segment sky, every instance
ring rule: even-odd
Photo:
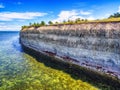
[[[71,19],[69,20],[75,20],[76,18],[87,19],[91,19],[89,20],[96,19],[101,19],[109,17],[112,14],[118,12],[120,12],[120,0],[0,0],[0,31],[19,31],[21,30],[21,26],[25,25],[29,25],[30,21],[31,23],[45,21],[46,23],[49,21],[57,22],[55,21],[61,22],[65,20]]]

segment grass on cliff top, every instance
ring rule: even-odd
[[[120,17],[118,18],[109,18],[107,19],[95,20],[89,22],[116,22],[120,21]]]
[[[110,18],[100,19],[94,20],[90,20],[84,21],[86,20],[82,21],[74,22],[70,23],[68,22],[62,23],[58,23],[61,24],[78,24],[91,23],[96,23],[100,22],[98,23],[111,22],[119,22],[120,21],[120,17],[116,18],[112,17],[114,18]],[[52,25],[56,25],[58,24],[54,24]]]
[[[78,24],[92,23],[99,23],[112,22],[119,22],[120,21],[120,17],[116,18],[112,17],[112,18],[101,19],[93,20],[83,20],[85,19],[72,21],[67,20],[69,21],[58,22],[54,23],[50,22],[52,23],[48,25],[44,23],[46,22],[42,21],[40,22],[42,23],[34,23],[27,26],[25,25],[26,26],[22,26],[22,30],[25,29],[32,27],[36,27],[37,28],[43,26],[47,26],[52,25],[50,26],[55,25],[67,25],[71,24],[69,25]]]

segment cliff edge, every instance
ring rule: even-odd
[[[25,28],[20,31],[20,38],[21,44],[32,49],[44,54],[46,54],[62,60],[63,61],[72,63],[89,69],[97,72],[106,74],[118,79],[120,79],[120,22],[102,22],[94,23],[96,22],[92,23],[87,23],[68,25],[58,25],[42,26],[37,28],[33,27]]]

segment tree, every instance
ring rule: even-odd
[[[58,24],[57,20],[55,23],[56,24]]]
[[[89,20],[85,19],[85,23],[86,22]]]
[[[41,26],[45,26],[46,25],[44,21],[41,21]]]
[[[31,24],[33,23],[29,23],[29,26],[33,25]]]
[[[120,17],[120,13],[118,11],[117,13],[113,13],[115,14],[109,16],[108,18],[116,18]]]
[[[66,21],[64,19],[63,24],[66,24]]]
[[[27,28],[28,28],[28,26],[24,26],[26,25],[22,26],[22,29]]]
[[[81,20],[82,19],[78,18],[75,20],[75,23],[79,23]]]
[[[70,22],[69,18],[67,22],[70,23],[71,21]]]
[[[54,23],[51,21],[49,21],[48,24],[51,25]]]
[[[75,23],[71,20],[68,20],[67,22],[68,24],[72,24]]]
[[[32,25],[31,23],[31,26],[35,27],[36,25],[35,21]]]
[[[84,21],[84,19],[81,19],[81,21]]]

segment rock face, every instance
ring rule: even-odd
[[[120,22],[102,22],[100,23],[87,23],[83,24],[67,25],[58,25],[48,26],[44,26],[37,28],[33,27],[29,28],[24,28],[26,29],[21,30],[20,35],[21,44],[34,50],[36,50],[40,52],[45,52],[43,53],[48,54],[61,59],[62,60],[76,64],[83,67],[88,68],[97,72],[108,74],[115,77],[120,79]]]

